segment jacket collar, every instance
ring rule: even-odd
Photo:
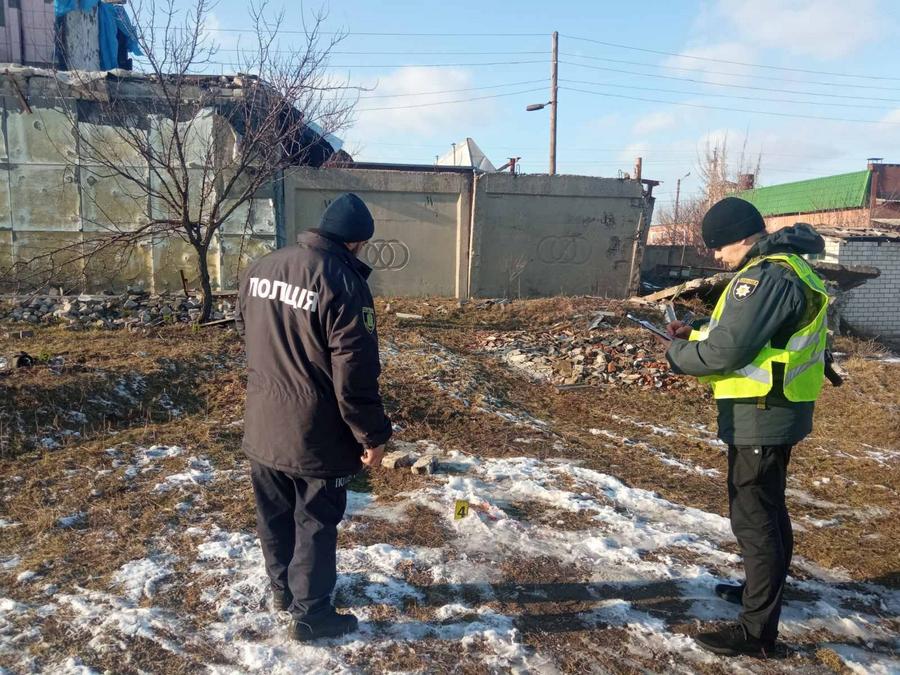
[[[372,271],[371,267],[350,253],[343,242],[329,233],[315,229],[311,229],[300,233],[297,237],[297,244],[309,248],[313,248],[330,253],[339,257],[364,279],[368,279]]]

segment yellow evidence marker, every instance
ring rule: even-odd
[[[459,520],[464,518],[469,515],[469,502],[466,500],[456,500],[455,504],[454,517],[455,520]]]

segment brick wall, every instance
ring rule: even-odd
[[[818,225],[831,227],[852,228],[871,228],[871,216],[869,208],[858,208],[834,211],[765,217],[766,227],[769,232],[774,232],[801,222],[809,223],[814,226]]]
[[[871,241],[845,240],[840,244],[839,263],[847,265],[867,265],[877,267],[881,272],[880,277],[868,281],[860,287],[848,292],[842,316],[855,330],[875,336],[887,337],[893,340],[900,339],[900,241]]]

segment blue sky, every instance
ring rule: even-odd
[[[372,89],[358,103],[354,125],[341,134],[357,160],[429,163],[463,138],[472,136],[497,167],[516,155],[527,174],[547,171],[549,111],[525,112],[526,104],[548,101],[550,33],[560,32],[558,172],[607,176],[631,170],[636,155],[644,157],[644,176],[665,181],[656,191],[661,201],[673,200],[676,179],[691,171],[682,188],[688,196],[698,188],[696,162],[708,139],[727,138],[733,156],[746,141],[752,155],[762,153],[761,185],[863,169],[867,156],[900,162],[900,44],[900,4],[891,0],[753,0],[726,0],[625,3],[596,0],[589,2],[433,2],[336,0],[329,4],[326,29],[349,32],[330,60],[337,73]],[[245,2],[221,0],[210,19],[210,34],[222,43],[221,61],[227,61],[239,33],[228,30],[247,26]],[[286,29],[301,27],[299,3],[288,4]]]

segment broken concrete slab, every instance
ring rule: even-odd
[[[382,461],[382,467],[389,469],[396,469],[410,467],[416,463],[418,456],[414,453],[402,450],[398,450],[389,453],[385,455]]]
[[[437,465],[436,455],[431,454],[418,458],[411,468],[412,473],[418,475],[430,475],[434,473]]]
[[[709,277],[695,279],[643,296],[632,298],[635,302],[650,303],[680,298],[716,296],[732,278],[733,272],[722,272]],[[832,283],[840,292],[845,292],[862,284],[869,279],[880,277],[880,270],[870,266],[855,266],[815,261],[810,264],[816,272],[827,282]]]

